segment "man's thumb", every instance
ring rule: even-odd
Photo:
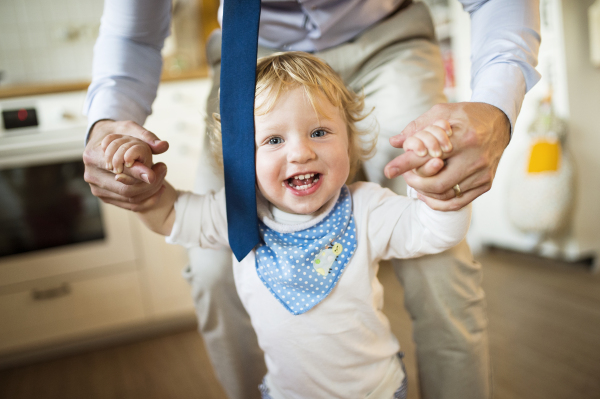
[[[157,154],[161,154],[165,152],[169,149],[169,144],[168,142],[163,140],[157,139],[151,144],[149,144],[152,150],[152,153],[156,155]]]
[[[149,145],[152,150],[152,154],[160,154],[165,152],[168,150],[169,146],[168,142],[160,139],[153,133],[141,127],[140,129],[133,134],[131,134],[135,136]]]

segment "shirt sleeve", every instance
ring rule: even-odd
[[[99,35],[94,48],[92,79],[84,105],[84,113],[88,118],[88,131],[95,122],[102,119],[123,120],[131,120],[142,125],[151,111],[151,106],[156,96],[162,68],[161,50],[165,39],[170,33],[171,5],[170,0],[105,0]]]
[[[513,129],[525,95],[540,79],[540,74],[535,70],[541,38],[540,31],[539,0],[460,0],[465,11],[469,12],[471,17],[471,82],[472,94],[471,101],[491,104],[503,111],[507,116]]]
[[[442,252],[455,246],[463,240],[470,226],[471,206],[469,205],[456,212],[444,212],[432,210],[423,202],[417,199],[398,195],[389,190],[370,183],[361,183],[354,191],[353,199],[356,199],[356,208],[361,215],[354,214],[363,221],[359,225],[366,226],[366,236],[375,257],[381,259],[404,258],[410,258]],[[408,194],[412,195],[415,191],[409,188]]]
[[[181,245],[187,248],[200,247],[204,248],[219,249],[229,247],[228,241],[225,199],[224,188],[218,192],[201,195],[188,192],[178,192],[178,197],[174,205],[175,209],[175,221],[170,236],[165,238],[168,243]]]

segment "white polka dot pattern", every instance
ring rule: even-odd
[[[321,222],[308,229],[291,233],[279,233],[260,222],[259,228],[262,240],[256,250],[256,267],[258,275],[261,280],[279,302],[291,313],[295,315],[305,313],[324,299],[333,289],[351,258],[357,246],[356,229],[352,212],[352,200],[348,188],[344,186],[333,209]],[[342,249],[326,276],[319,274],[313,265],[313,260],[324,250],[334,244],[341,244]]]

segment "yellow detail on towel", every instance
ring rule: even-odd
[[[559,164],[561,156],[561,149],[559,141],[540,140],[532,145],[531,150],[528,167],[528,173],[553,172],[557,171],[559,168]]]

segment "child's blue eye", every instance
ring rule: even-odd
[[[275,145],[283,143],[283,139],[280,137],[273,137],[269,139],[268,144],[273,145]]]
[[[311,134],[311,137],[322,137],[326,135],[328,133],[324,130],[320,129],[315,131]]]

